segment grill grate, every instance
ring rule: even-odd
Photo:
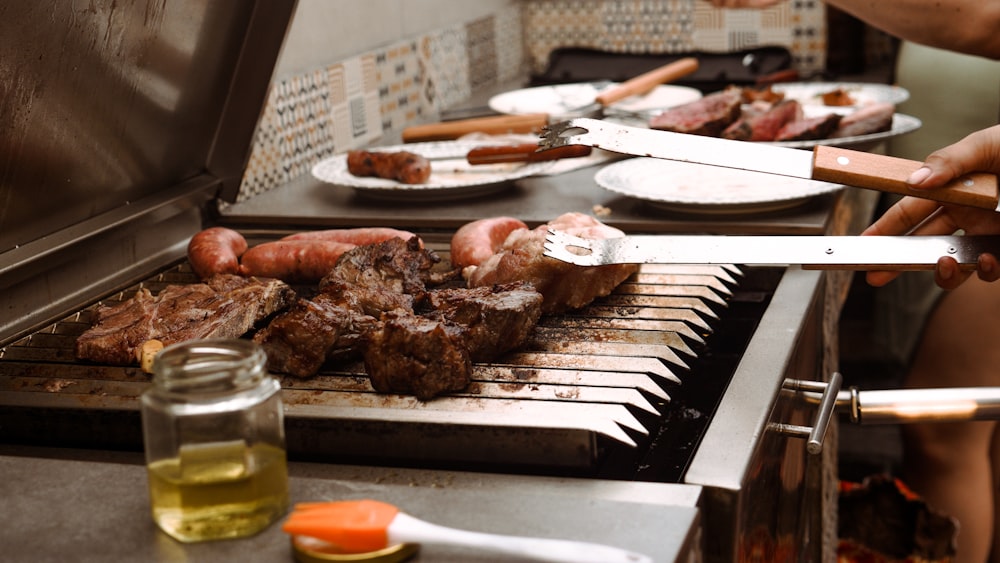
[[[686,407],[673,404],[701,374],[689,364],[713,359],[709,341],[729,310],[743,273],[734,267],[646,265],[613,294],[571,314],[543,317],[529,346],[494,363],[474,365],[472,385],[464,392],[422,402],[408,396],[377,394],[371,389],[361,363],[331,366],[307,380],[281,376],[290,454],[307,458],[400,463],[529,468],[618,476],[618,464],[633,465],[662,437],[664,421],[683,414]],[[5,439],[38,441],[45,431],[63,443],[108,446],[136,448],[138,400],[150,377],[137,368],[86,364],[73,359],[74,338],[89,327],[96,303],[0,350],[0,403],[7,406]],[[155,293],[168,285],[197,282],[186,262],[103,299],[108,306],[130,297],[142,286]],[[447,260],[447,245],[427,244]],[[84,416],[99,411],[103,417]]]

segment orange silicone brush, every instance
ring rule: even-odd
[[[652,558],[611,546],[576,541],[521,537],[474,532],[435,525],[407,515],[391,504],[368,499],[358,500],[298,504],[282,527],[285,532],[295,536],[305,536],[333,544],[345,552],[358,553],[376,551],[396,544],[455,545],[542,561],[588,563],[652,563]]]

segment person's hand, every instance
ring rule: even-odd
[[[863,232],[862,235],[950,235],[961,229],[968,235],[989,235],[1000,234],[1000,212],[962,206],[944,205],[934,201],[905,196]],[[913,189],[936,189],[955,178],[974,171],[998,173],[1000,169],[1000,126],[994,126],[974,133],[954,144],[934,152],[925,161],[924,166],[914,172],[907,181]],[[944,289],[955,289],[973,273],[962,271],[954,258],[942,257],[935,267],[935,282]],[[995,255],[985,254],[978,258],[976,273],[983,281],[995,281],[1000,278],[1000,263]],[[898,272],[873,271],[866,274],[868,283],[875,286],[884,285],[896,277]]]
[[[786,0],[706,0],[715,7],[722,8],[766,8],[780,3]]]

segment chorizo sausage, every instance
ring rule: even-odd
[[[417,235],[408,231],[386,227],[369,227],[367,228],[351,228],[308,231],[297,233],[283,237],[281,240],[323,240],[348,243],[360,246],[379,243],[397,237],[407,241]],[[420,240],[420,247],[423,248],[423,242]]]
[[[423,156],[407,151],[384,152],[356,150],[347,152],[347,166],[350,173],[356,176],[373,176],[393,180],[407,184],[419,184],[426,183],[430,177],[431,171],[430,162]]]
[[[451,240],[450,249],[452,265],[457,268],[464,268],[468,266],[477,266],[494,254],[498,252],[510,233],[518,229],[528,229],[527,225],[518,219],[511,217],[502,216],[491,218],[482,219],[465,224],[456,231]]]
[[[316,283],[328,274],[342,255],[357,246],[349,243],[320,240],[279,240],[258,245],[246,251],[241,258],[240,274],[250,276],[276,278],[289,283]]]
[[[195,273],[202,279],[206,279],[216,274],[237,274],[239,270],[239,258],[247,250],[248,246],[246,239],[238,232],[224,227],[213,227],[201,231],[195,234],[190,241],[187,248],[188,259]]]

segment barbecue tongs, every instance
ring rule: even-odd
[[[595,119],[579,118],[549,125],[545,128],[539,145],[542,150],[570,145],[586,145],[618,153],[703,164],[836,183],[844,185],[925,198],[943,202],[1000,211],[997,176],[985,173],[975,173],[958,178],[946,187],[932,190],[912,190],[904,182],[922,163],[910,160],[822,145],[817,146],[811,151],[750,142],[632,127]]]

